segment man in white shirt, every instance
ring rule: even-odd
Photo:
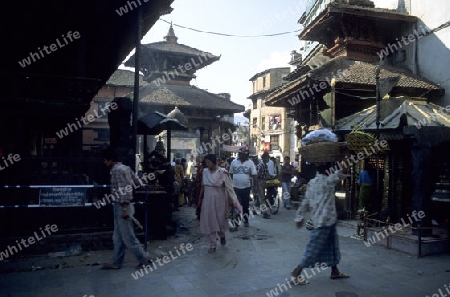
[[[187,170],[186,174],[187,174],[189,179],[191,179],[195,178],[196,170],[195,166],[196,164],[195,160],[193,155],[191,155],[187,165]]]
[[[269,159],[267,163],[269,174],[268,180],[269,179],[273,179],[277,177],[277,170],[276,165],[273,160],[272,160],[267,152],[266,152],[264,153],[263,154],[264,158],[262,157],[264,162],[264,159],[267,153],[267,156],[269,156]]]
[[[247,146],[244,146],[239,149],[238,154],[238,158],[232,161],[229,170],[229,172],[232,178],[233,187],[238,199],[242,206],[243,210],[243,216],[244,226],[247,227],[249,226],[248,218],[249,220],[249,204],[251,185],[251,178],[254,181],[253,185],[256,185],[256,179],[257,173],[256,168],[253,162],[249,158],[249,150]],[[234,222],[234,227],[230,228],[230,231],[237,231],[238,222]]]
[[[294,167],[295,171],[298,171],[299,161],[298,163],[298,158],[295,158],[294,162],[292,162],[292,164]]]

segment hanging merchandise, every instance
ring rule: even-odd
[[[355,129],[345,136],[345,139],[348,144],[349,149],[356,152],[362,152],[370,148],[374,147],[378,147],[380,152],[381,153],[385,151],[385,150],[389,150],[389,146],[388,145],[384,146],[375,146],[376,141],[377,141],[376,137],[372,134],[360,131],[358,126]]]

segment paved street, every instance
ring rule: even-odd
[[[67,297],[178,296],[327,296],[350,297],[389,296],[431,296],[450,287],[450,255],[446,254],[430,256],[418,259],[411,255],[377,246],[366,247],[361,241],[351,238],[356,229],[351,221],[340,222],[338,228],[342,258],[339,268],[352,277],[348,279],[330,280],[330,268],[322,271],[307,269],[310,285],[289,287],[286,281],[291,271],[298,263],[305,249],[309,234],[305,229],[296,229],[293,221],[295,210],[282,210],[269,221],[257,216],[251,218],[249,228],[242,227],[239,231],[227,234],[227,244],[223,247],[219,245],[215,254],[208,254],[205,238],[199,234],[199,223],[195,217],[193,208],[183,207],[181,211],[173,214],[183,226],[178,234],[166,241],[155,241],[150,243],[149,250],[154,257],[166,255],[165,261],[155,262],[153,271],[142,272],[143,276],[132,275],[136,261],[128,252],[123,269],[106,271],[99,269],[96,263],[110,262],[113,251],[84,251],[81,255],[61,258],[51,258],[47,256],[29,257],[0,264],[0,296],[25,297],[63,296]],[[19,272],[4,272],[13,268]],[[33,265],[39,269],[31,271]]]

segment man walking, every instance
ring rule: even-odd
[[[335,203],[335,185],[341,180],[348,176],[343,171],[339,170],[327,176],[326,170],[332,167],[333,163],[321,163],[317,165],[317,176],[309,182],[302,204],[298,209],[296,219],[297,227],[301,227],[304,219],[304,215],[309,207],[311,210],[311,218],[313,222],[313,229],[310,234],[310,240],[306,248],[306,250],[300,263],[291,273],[295,285],[309,283],[301,277],[302,268],[313,266],[317,263],[321,264],[326,263],[328,267],[332,267],[331,274],[331,279],[348,278],[349,276],[339,271],[337,267],[341,258],[340,253],[338,236],[336,228],[337,217]]]
[[[139,262],[135,269],[143,268],[149,261],[149,257],[148,253],[144,251],[139,241],[135,236],[133,223],[130,216],[134,216],[134,206],[131,202],[133,199],[133,192],[132,194],[133,184],[138,185],[140,184],[138,179],[129,167],[119,162],[117,153],[110,148],[102,152],[103,164],[111,168],[110,172],[111,176],[111,195],[116,198],[113,203],[114,223],[114,230],[113,237],[114,251],[113,264],[104,264],[101,269],[120,269],[123,265],[125,254],[125,249],[128,248],[132,252]]]
[[[262,161],[258,164],[257,169],[257,177],[258,175],[257,187],[260,209],[263,214],[263,218],[267,219],[271,218],[270,214],[270,210],[266,202],[265,190],[266,180],[274,179],[276,177],[276,173],[273,161],[270,158],[269,153],[265,152],[261,155]]]
[[[194,157],[195,156],[191,155],[189,160],[187,164],[187,171],[186,173],[188,177],[190,180],[195,179],[196,170],[195,165],[196,167],[196,161],[195,163]]]
[[[244,146],[239,149],[238,154],[238,158],[232,161],[230,167],[229,172],[232,178],[233,187],[237,197],[239,201],[243,208],[243,221],[245,227],[249,227],[249,204],[251,185],[251,179],[253,179],[253,185],[256,185],[256,179],[257,173],[256,168],[253,161],[249,160],[249,150],[247,146]],[[237,222],[233,222],[235,227],[230,228],[230,231],[237,231],[238,226]]]
[[[281,176],[282,194],[284,205],[284,207],[288,210],[290,210],[290,203],[291,181],[292,177],[295,173],[294,168],[294,166],[290,164],[290,157],[285,155],[284,160],[284,164],[281,168]]]

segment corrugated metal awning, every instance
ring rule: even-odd
[[[420,128],[423,127],[450,127],[450,105],[447,109],[438,105],[421,101],[409,99],[390,98],[381,101],[380,131],[387,130],[396,130],[402,127],[409,126]],[[360,130],[369,131],[376,131],[376,104],[368,108],[337,121],[335,128],[336,132],[351,131],[358,126]]]

